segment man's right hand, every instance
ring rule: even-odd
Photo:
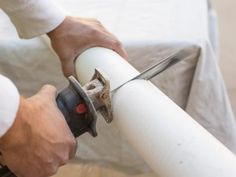
[[[56,95],[56,89],[52,86],[46,85],[35,95],[27,99],[21,98],[20,105],[14,124],[2,138],[0,138],[0,150],[3,156],[4,162],[9,168],[14,173],[19,177],[47,177],[55,174],[59,166],[64,165],[68,160],[74,156],[76,148],[76,142],[61,112],[58,110],[55,99]]]

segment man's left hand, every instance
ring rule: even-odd
[[[74,17],[66,17],[66,19],[56,28],[52,31],[48,33],[49,38],[51,39],[51,43],[53,48],[59,57],[61,61],[62,67],[63,72],[65,76],[75,75],[74,62],[77,56],[78,56],[87,49],[93,47],[103,47],[111,49],[115,51],[119,54],[124,58],[127,58],[127,54],[124,48],[119,40],[112,34],[105,29],[100,22],[95,19],[89,19]]]

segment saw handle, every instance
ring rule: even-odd
[[[58,94],[56,99],[57,105],[59,109],[62,113],[63,114],[68,125],[71,131],[75,137],[78,137],[86,132],[88,132],[93,136],[95,137],[97,135],[95,126],[96,122],[96,119],[94,111],[88,107],[86,95],[83,92],[82,88],[75,78],[73,77],[69,77],[69,81],[70,83],[68,87],[63,90]],[[3,166],[2,168],[0,165],[0,177],[16,177],[8,168],[7,166]]]
[[[87,108],[85,103],[84,103],[82,98],[75,92],[74,92],[72,88],[68,87],[68,88],[59,93],[56,99],[57,105],[60,110],[63,114],[69,127],[71,131],[75,137],[79,137],[81,135],[86,132],[90,132],[90,122],[92,122],[92,118],[87,114]]]
[[[11,172],[8,168],[7,166],[2,166],[4,167],[0,167],[0,177],[16,177],[16,175]]]

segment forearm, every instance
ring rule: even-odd
[[[30,38],[44,34],[45,34],[51,31],[57,27],[58,25],[62,23],[65,18],[65,16],[64,12],[51,1],[49,0],[0,0],[0,8],[2,8],[4,12],[8,15],[12,22],[15,26],[20,37],[23,38]]]
[[[4,135],[12,125],[14,121],[18,110],[20,97],[17,89],[13,83],[7,78],[1,75],[0,76],[0,137]]]

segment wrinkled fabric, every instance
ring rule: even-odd
[[[203,0],[151,0],[147,1],[141,0],[59,0],[65,9],[73,15],[88,17],[97,18],[113,33],[124,43],[129,55],[129,62],[140,71],[145,69],[165,57],[168,56],[180,48],[187,45],[195,45],[199,47],[200,52],[193,53],[192,57],[179,63],[156,77],[152,81],[160,89],[218,139],[230,149],[236,153],[236,129],[235,120],[218,64],[217,55],[218,51],[217,28],[212,20],[216,20],[213,12],[209,15],[209,7],[207,1]],[[47,83],[55,85],[59,90],[66,86],[67,82],[62,74],[59,61],[57,57],[50,47],[48,39],[45,37],[28,40],[21,40],[16,37],[15,32],[4,15],[1,15],[0,21],[0,71],[11,78],[17,85],[21,93],[28,95],[35,93],[43,84]],[[78,138],[78,154],[77,152],[78,163],[94,163],[124,171],[130,173],[143,173],[149,171],[149,168],[142,159],[128,143],[114,123],[107,125],[103,118],[99,118],[97,125],[98,137],[93,139],[89,134],[85,134]]]

